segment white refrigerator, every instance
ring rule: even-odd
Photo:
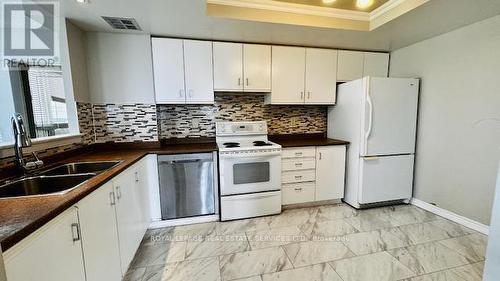
[[[328,117],[328,137],[350,141],[347,153],[345,201],[354,207],[359,208],[366,204],[408,199],[412,198],[414,160],[417,118],[419,83],[419,79],[397,78],[382,78],[367,77],[339,85],[336,105],[329,108]]]

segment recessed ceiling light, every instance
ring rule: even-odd
[[[372,0],[357,0],[356,2],[356,6],[359,8],[366,8],[372,5],[374,1]]]
[[[335,0],[323,0],[321,1],[325,4],[331,4],[337,1]]]
[[[88,0],[76,0],[77,3],[82,4],[87,4],[88,2]]]

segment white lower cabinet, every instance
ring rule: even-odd
[[[285,205],[337,199],[342,199],[344,195],[345,161],[346,145],[340,145],[338,146],[324,146],[310,147],[288,148],[283,149],[282,156],[282,204]]]
[[[316,189],[315,200],[318,201],[344,198],[345,165],[346,147],[342,145],[339,146],[322,146],[316,148]]]
[[[79,215],[80,220],[83,244],[83,250],[85,254],[85,269],[87,277],[87,281],[114,280],[121,280],[122,274],[118,241],[118,235],[116,222],[115,209],[116,200],[112,183],[107,183],[78,203]]]
[[[72,207],[51,221],[5,252],[3,256],[7,278],[7,281],[86,281],[85,275],[83,255],[79,229],[78,212],[75,207]]]
[[[155,157],[151,155],[144,158],[81,200],[72,207],[58,216],[26,238],[3,253],[3,257],[8,281],[118,281],[122,279],[128,268],[137,250],[150,222],[149,184],[158,184],[153,179],[153,173],[149,173],[149,169],[153,164]]]

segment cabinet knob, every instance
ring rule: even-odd
[[[319,156],[319,160],[323,159],[322,158],[322,153],[320,151]]]
[[[310,99],[311,93],[310,91],[307,92],[308,94],[307,98]]]
[[[241,78],[238,78],[238,86],[242,85],[241,84]]]
[[[110,205],[112,206],[116,205],[116,201],[114,192],[110,192],[109,194],[110,200]]]
[[[79,241],[81,238],[80,231],[80,227],[78,223],[73,223],[71,224],[72,236],[73,242]]]
[[[249,86],[249,80],[250,79],[246,78],[246,86]]]
[[[302,191],[302,188],[294,188],[295,191]]]
[[[185,90],[181,89],[179,91],[179,97],[183,97],[184,95],[184,91]]]
[[[300,95],[301,100],[304,99],[304,91],[303,93],[301,90]]]

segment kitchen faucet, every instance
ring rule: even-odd
[[[22,117],[19,113],[15,113],[11,119],[15,141],[14,147],[15,153],[16,164],[25,174],[43,166],[44,163],[37,156],[34,152],[32,153],[36,161],[26,162],[23,155],[22,148],[32,147],[31,139],[27,134],[25,125]]]

